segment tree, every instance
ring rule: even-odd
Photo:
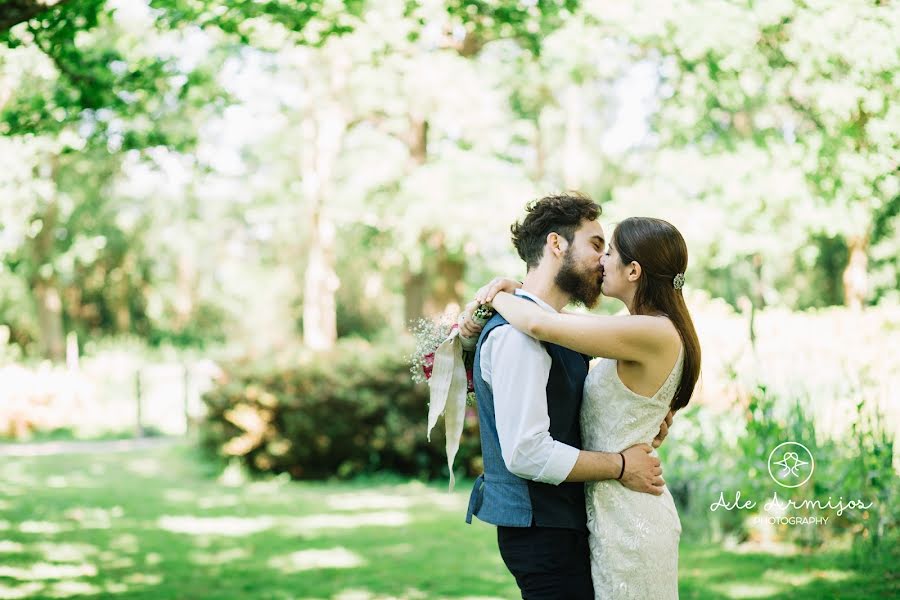
[[[18,24],[32,19],[48,11],[53,8],[71,0],[4,0],[0,5],[0,32],[4,32]]]
[[[848,249],[841,279],[845,305],[859,307],[871,294],[866,273],[875,224],[890,222],[896,213],[898,147],[896,96],[896,74],[900,65],[894,40],[900,9],[895,3],[865,2],[803,3],[799,2],[763,3],[742,6],[703,1],[676,5],[664,1],[636,7],[620,5],[607,14],[660,66],[659,87],[664,100],[655,120],[659,148],[670,157],[681,148],[683,157],[692,156],[697,165],[667,184],[683,188],[682,196],[715,203],[727,211],[722,231],[742,227],[733,217],[743,214],[756,220],[744,250],[736,254],[721,254],[721,263],[736,263],[764,256],[769,288],[778,276],[778,263],[793,268],[792,253],[813,261],[822,249],[815,240],[840,238]],[[716,171],[718,163],[727,160],[739,167],[750,154],[758,176],[770,181],[766,186],[754,185],[750,176],[739,190],[729,182],[749,175],[744,171]],[[780,247],[774,255],[752,250],[751,245]]]
[[[7,261],[26,282],[33,295],[42,349],[47,358],[61,359],[64,348],[64,320],[71,317],[77,324],[85,290],[70,296],[68,316],[63,292],[76,272],[84,274],[85,260],[113,276],[125,274],[123,281],[141,287],[129,278],[142,276],[128,244],[113,245],[113,240],[133,233],[116,224],[120,219],[109,195],[126,155],[162,146],[187,149],[193,141],[192,129],[185,126],[193,115],[189,107],[200,105],[193,88],[209,81],[209,73],[199,69],[185,71],[177,68],[172,60],[145,50],[147,22],[132,14],[132,19],[115,19],[109,11],[99,10],[101,3],[82,1],[58,6],[5,34],[8,47],[1,55],[14,77],[0,96],[0,132],[21,140],[21,148],[28,150],[18,157],[33,171],[19,183],[17,198],[5,198],[30,226],[17,234],[18,245],[8,249]],[[111,323],[111,329],[129,331],[132,326],[132,311],[141,311],[139,306],[130,305],[133,288],[109,285],[101,296],[117,304],[108,321],[97,311],[89,321]],[[203,97],[203,105],[212,97],[215,106],[216,93]],[[105,262],[115,256],[120,265]],[[71,18],[77,10],[82,19]]]

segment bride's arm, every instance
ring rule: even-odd
[[[657,356],[670,334],[668,321],[656,317],[640,315],[616,316],[589,315],[566,313],[553,313],[545,310],[533,303],[503,292],[493,298],[492,305],[512,326],[537,339],[566,347],[591,356],[598,356],[620,360],[643,362]]]

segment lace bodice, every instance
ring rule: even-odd
[[[677,559],[681,525],[673,499],[666,487],[662,496],[634,492],[615,480],[590,483],[585,487],[593,585],[596,599],[672,599],[678,597],[677,576]],[[638,443],[650,443],[658,432],[681,378],[683,359],[683,348],[674,367],[660,389],[651,397],[642,396],[628,389],[618,377],[616,360],[601,359],[590,372],[585,383],[581,417],[582,441],[586,450],[618,452]]]
[[[600,359],[590,372],[585,383],[581,419],[584,449],[609,452],[619,452],[637,443],[650,443],[658,433],[660,425],[668,413],[670,404],[681,378],[683,363],[683,348],[674,367],[660,389],[651,397],[642,396],[628,389],[617,374],[617,361],[610,359]]]

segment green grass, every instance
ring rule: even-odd
[[[132,453],[4,458],[0,470],[0,598],[76,596],[82,598],[316,598],[363,599],[459,597],[517,598],[517,589],[496,552],[494,529],[483,524],[464,525],[467,481],[449,495],[443,483],[431,485],[389,478],[345,483],[295,483],[282,478],[246,482],[238,469],[222,469],[199,459],[189,447],[177,446]],[[681,544],[681,598],[886,598],[900,594],[895,566],[854,570],[847,555],[838,553],[781,557],[764,554],[740,554],[685,543]]]

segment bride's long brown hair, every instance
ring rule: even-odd
[[[675,276],[686,272],[688,260],[687,246],[681,234],[672,224],[660,219],[640,217],[633,217],[623,221],[614,229],[613,242],[624,266],[636,261],[641,267],[641,273],[634,299],[633,314],[663,314],[671,320],[680,335],[684,348],[684,360],[682,376],[670,407],[676,411],[688,405],[700,373],[701,350],[697,334],[681,290],[674,286]]]

